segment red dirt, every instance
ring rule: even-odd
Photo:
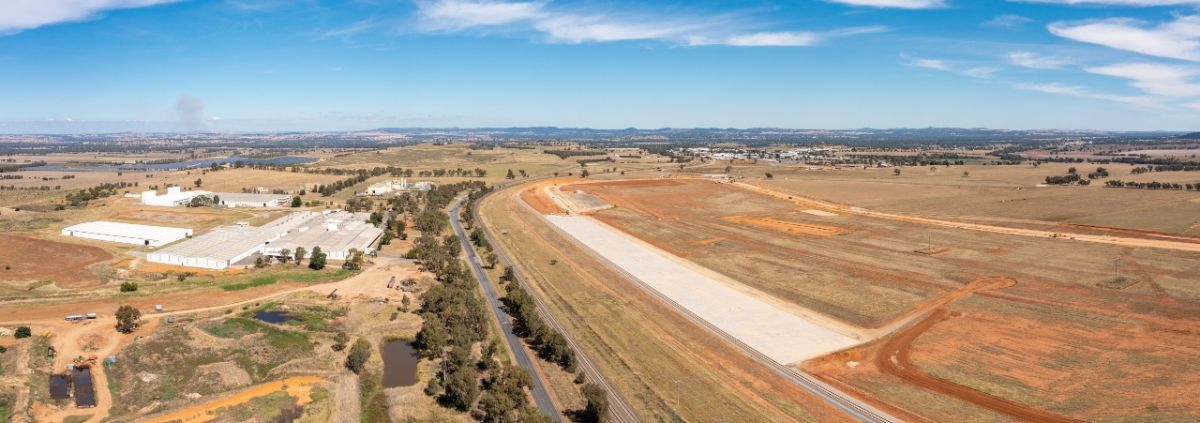
[[[1145,230],[1083,224],[1060,224],[1061,227],[1073,229],[1082,229],[1086,232],[1094,232],[1104,234],[1113,234],[1121,236],[1138,238],[1159,239],[1181,242],[1194,243],[1200,243],[1200,237]]]
[[[563,212],[555,203],[540,192],[542,186],[539,184],[522,191],[520,194],[521,199],[540,213],[547,214],[558,214]]]
[[[112,255],[101,248],[13,235],[0,235],[0,266],[9,266],[9,270],[0,270],[0,281],[11,282],[25,282],[41,280],[53,280],[59,288],[77,288],[98,285],[104,281],[100,276],[88,270],[91,265],[111,259]]]
[[[1073,422],[1078,421],[1041,410],[1031,408],[964,386],[934,377],[918,369],[912,362],[909,356],[913,342],[923,333],[936,324],[952,317],[951,313],[940,307],[928,317],[913,327],[886,341],[875,358],[875,363],[882,371],[901,378],[912,384],[990,409],[1023,420],[1041,422]]]

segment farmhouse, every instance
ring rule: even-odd
[[[95,221],[78,224],[65,228],[60,232],[64,236],[77,237],[129,244],[159,247],[192,236],[193,232],[191,229],[143,225],[104,221]]]
[[[300,246],[310,251],[320,246],[330,260],[345,260],[351,248],[370,253],[383,231],[368,222],[370,214],[339,211],[314,212],[305,211],[292,213],[259,227],[240,225],[219,227],[202,235],[147,255],[147,261],[159,263],[219,270],[234,266],[256,254],[282,256],[284,248],[293,251]]]

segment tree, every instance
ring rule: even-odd
[[[294,253],[294,258],[297,266],[299,266],[306,255],[306,250],[302,247],[297,247]]]
[[[279,260],[280,262],[284,263],[288,262],[291,258],[292,257],[292,253],[290,249],[281,249]]]
[[[962,173],[962,177],[969,177],[969,171],[965,171]]]
[[[522,178],[527,178],[528,176],[526,170],[522,169],[519,169],[519,172]]]
[[[766,172],[765,175],[766,179],[773,179],[773,174],[770,172]]]
[[[311,257],[309,261],[309,268],[315,270],[321,270],[325,267],[326,261],[326,254],[322,252],[319,246],[313,248]]]
[[[197,188],[201,186],[202,184],[202,179],[198,178],[198,179],[194,181],[194,184]]]
[[[897,176],[901,175],[901,169],[899,168],[895,168],[893,171],[893,175]]]
[[[372,348],[370,342],[364,339],[360,338],[356,342],[351,348],[346,360],[346,367],[358,375],[365,369],[365,365],[370,358],[372,352]]]
[[[294,196],[291,201],[291,202],[290,206],[294,208],[300,207],[302,204],[302,198],[299,196]]]
[[[419,331],[416,335],[414,341],[414,345],[420,351],[422,356],[426,358],[434,358],[440,356],[447,342],[446,337],[446,329],[439,318],[434,317],[426,320]]]
[[[589,171],[586,168],[581,171],[580,176],[582,178],[586,178],[590,176],[590,175]]]
[[[609,405],[606,391],[598,385],[591,383],[587,383],[581,390],[588,404],[580,415],[582,422],[600,422],[605,419]]]
[[[126,281],[121,284],[120,289],[119,287],[120,292],[134,292],[138,290],[138,283],[130,281]]]
[[[494,253],[486,253],[485,260],[487,263],[488,268],[492,268],[494,269],[497,263],[498,259],[497,255]]]
[[[400,311],[404,312],[408,312],[411,302],[407,294],[404,294],[402,298],[401,303]]]
[[[14,333],[14,338],[19,339],[27,338],[32,336],[31,328],[27,326],[19,326]]]
[[[511,170],[513,169],[508,169],[506,176],[506,179],[515,179],[515,176],[513,171]]]
[[[352,270],[359,270],[362,268],[364,260],[364,254],[360,251],[354,248],[350,248],[347,259],[343,264],[343,269]]]
[[[129,305],[121,305],[116,312],[117,323],[115,328],[120,332],[125,333],[129,333],[137,328],[141,317],[141,314],[139,310]]]
[[[733,169],[731,165],[727,165],[724,169],[724,173],[731,173],[731,172]]]
[[[217,195],[213,195],[212,200],[212,206],[216,207],[220,205],[221,203],[220,197]]]
[[[478,398],[480,393],[474,368],[467,363],[469,355],[465,349],[456,346],[452,349],[446,365],[445,384],[445,392],[442,398],[444,402],[461,411],[468,411]]]

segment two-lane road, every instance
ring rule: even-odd
[[[474,250],[465,231],[458,220],[462,203],[467,197],[463,196],[456,200],[450,214],[451,224],[462,245],[470,266],[482,288],[491,311],[499,322],[503,332],[502,336],[509,350],[519,366],[529,371],[532,376],[532,384],[531,389],[535,404],[542,413],[555,421],[560,421],[562,415],[550,395],[545,382],[535,367],[531,358],[522,341],[513,331],[512,318],[504,310],[489,275],[485,272],[480,259]]]

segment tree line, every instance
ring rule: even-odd
[[[1129,181],[1111,180],[1106,182],[1105,186],[1113,188],[1128,188],[1158,190],[1175,190],[1200,191],[1200,183],[1189,183],[1185,184],[1165,182],[1141,182]]]

